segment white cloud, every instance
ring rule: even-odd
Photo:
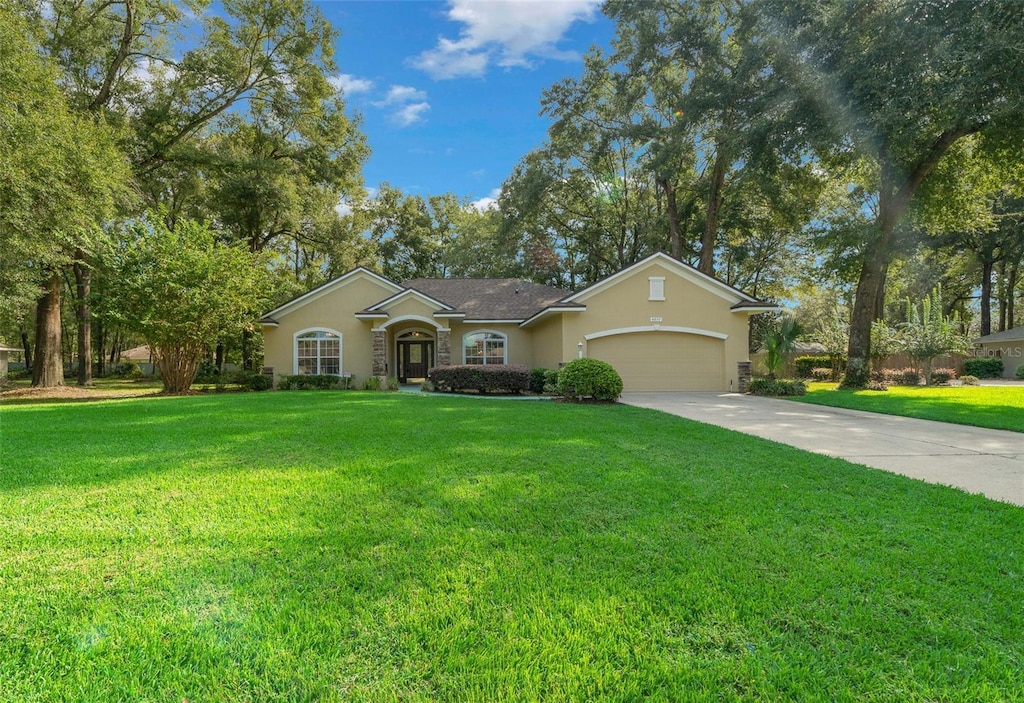
[[[428,102],[418,102],[405,105],[392,114],[392,119],[402,126],[409,126],[423,120],[423,114],[431,108]]]
[[[358,78],[350,74],[337,74],[328,78],[328,82],[337,90],[341,91],[347,95],[363,92],[367,92],[373,88],[373,81],[366,79]]]
[[[375,104],[379,106],[383,106],[407,103],[413,101],[421,101],[425,100],[427,96],[425,92],[409,86],[396,85],[392,85],[389,90],[385,98]]]
[[[426,101],[427,96],[426,92],[409,86],[397,85],[392,85],[383,99],[373,103],[376,107],[387,108],[392,108],[391,119],[402,127],[409,126],[423,120],[425,112],[430,109],[430,104]]]
[[[503,67],[531,66],[531,58],[574,59],[577,54],[558,49],[557,44],[572,24],[578,21],[591,21],[600,5],[600,0],[450,0],[449,19],[464,24],[457,40],[439,36],[437,46],[410,60],[411,64],[437,79],[483,75],[491,62]]]
[[[489,195],[469,203],[468,209],[473,209],[479,212],[484,212],[490,209],[494,209],[498,207],[498,200],[501,190],[500,188],[496,188],[491,191]]]

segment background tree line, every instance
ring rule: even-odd
[[[2,265],[2,323],[7,336],[34,341],[34,383],[58,383],[63,373],[61,329],[75,329],[78,359],[100,358],[118,328],[116,316],[94,317],[90,306],[109,288],[103,262],[147,212],[160,212],[168,229],[180,222],[207,221],[220,239],[266,256],[273,283],[266,304],[280,302],[360,263],[398,280],[422,276],[515,276],[576,289],[660,249],[761,298],[796,304],[802,326],[813,335],[841,317],[848,326],[849,383],[865,382],[874,320],[902,321],[904,298],[920,299],[941,283],[947,308],[968,315],[977,298],[981,334],[1020,322],[1022,182],[1024,6],[1017,2],[740,0],[609,0],[603,10],[617,25],[612,46],[587,53],[581,75],[550,86],[541,100],[541,114],[552,121],[547,140],[521,159],[503,185],[497,207],[480,212],[453,194],[409,195],[385,183],[369,199],[361,175],[369,150],[359,124],[329,82],[336,31],[307,3],[278,0],[228,0],[214,13],[203,1],[137,0],[4,0],[0,7],[0,129]],[[239,351],[245,365],[254,364],[258,342],[250,324],[214,340]],[[79,383],[88,383],[92,364],[79,364]]]

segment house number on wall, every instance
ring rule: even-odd
[[[650,322],[654,323],[658,323],[662,322],[663,318],[661,317],[650,317]]]

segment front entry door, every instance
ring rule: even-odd
[[[404,342],[398,344],[399,358],[399,381],[404,383],[411,378],[426,378],[430,366],[433,349],[433,342],[429,341]]]

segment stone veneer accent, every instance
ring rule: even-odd
[[[450,330],[439,330],[437,334],[436,366],[446,366],[451,365],[451,334]]]
[[[741,361],[737,363],[738,369],[738,393],[746,393],[748,385],[752,375],[752,362],[748,361]]]
[[[386,338],[387,334],[386,330],[372,330],[373,340],[373,349],[372,372],[374,376],[387,376],[386,359]]]

